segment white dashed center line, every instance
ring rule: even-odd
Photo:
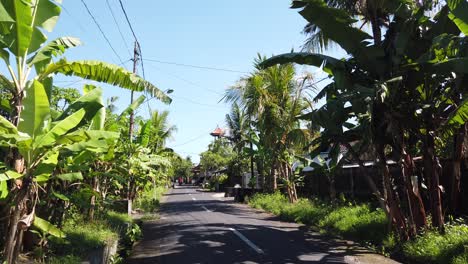
[[[205,209],[205,211],[209,212],[213,212],[204,206],[200,206],[204,209]]]
[[[242,240],[259,254],[264,254],[264,251],[261,249],[248,239],[242,234],[240,232],[233,228],[229,228],[229,230],[233,231],[234,233],[235,234]]]

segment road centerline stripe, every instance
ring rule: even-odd
[[[198,200],[194,197],[192,197],[192,200],[194,201]]]
[[[233,231],[234,233],[235,234],[243,241],[253,249],[259,254],[264,254],[264,251],[261,249],[248,239],[241,233],[237,230],[233,228],[229,228],[229,230]]]
[[[205,209],[205,211],[209,212],[213,212],[204,206],[200,206],[204,209]]]

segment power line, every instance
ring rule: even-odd
[[[143,59],[143,57],[140,44],[134,30],[126,11],[126,10],[123,4],[122,0],[119,0],[120,5],[126,19],[128,25],[131,31],[136,42],[137,47],[139,55],[141,59],[142,74],[144,79],[146,79],[145,74]]]
[[[235,70],[223,68],[219,68],[206,66],[202,66],[196,65],[186,64],[174,62],[164,61],[153,59],[144,59],[147,61],[153,62],[178,66],[194,68],[201,69],[217,71],[229,72],[234,73],[240,73],[247,74],[250,72],[247,72]]]
[[[208,91],[212,93],[216,94],[220,96],[223,96],[224,94],[214,90],[207,88],[204,87],[199,84],[196,83],[179,76],[175,74],[161,69],[161,68],[154,66],[149,66],[176,79],[182,81],[195,87],[197,87]]]
[[[118,22],[115,15],[109,2],[109,0],[106,0],[106,3],[109,10],[113,18],[114,22],[115,23],[122,40],[128,52],[130,57],[132,57],[130,49],[122,32]]]
[[[192,104],[208,107],[210,107],[220,109],[225,109],[224,107],[216,105],[206,104],[197,102],[188,98],[174,95],[171,95],[171,97],[181,99],[186,101]]]
[[[122,0],[119,0],[120,5],[123,12],[125,16],[127,22],[133,35],[135,40],[137,41],[138,38],[137,38],[130,21],[125,8],[123,4]]]
[[[109,46],[112,50],[121,63],[121,64],[125,64],[124,63],[119,55],[113,47],[110,41],[107,37],[99,24],[96,19],[91,12],[87,5],[84,1],[85,0],[81,0],[81,1],[94,22],[98,28],[100,32],[106,41]]]

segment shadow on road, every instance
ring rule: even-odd
[[[136,248],[132,256],[127,263],[285,263],[345,263],[356,255],[363,254],[363,250],[344,241],[337,240],[309,231],[305,226],[282,222],[276,217],[256,211],[244,206],[228,202],[222,202],[208,198],[204,199],[172,201],[162,204],[161,211],[162,219],[156,222],[149,222],[144,225],[144,238]],[[237,236],[231,229],[237,230],[264,251],[264,254],[259,254]],[[175,193],[172,195],[179,195],[182,193]],[[206,212],[207,208],[213,212]]]

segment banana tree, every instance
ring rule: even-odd
[[[431,209],[434,224],[443,228],[439,182],[438,158],[435,154],[435,141],[439,135],[465,124],[467,117],[462,111],[464,103],[453,104],[453,102],[464,102],[466,95],[462,87],[467,85],[464,75],[467,71],[466,42],[467,19],[466,2],[450,1],[433,17],[427,17],[427,7],[414,6],[410,3],[402,2],[395,6],[390,6],[396,3],[384,3],[393,16],[384,40],[380,43],[368,44],[372,37],[359,29],[354,27],[348,15],[343,11],[328,7],[324,1],[318,0],[294,1],[293,8],[301,8],[300,13],[308,22],[318,26],[320,30],[349,53],[351,58],[341,60],[323,55],[310,53],[291,53],[273,57],[262,64],[263,67],[294,62],[320,67],[333,78],[333,82],[324,89],[322,95],[337,91],[333,96],[351,105],[356,116],[369,115],[370,125],[370,141],[377,155],[384,181],[386,201],[390,210],[390,218],[403,239],[408,237],[407,226],[403,211],[406,209],[410,225],[425,226],[423,203],[412,185],[419,183],[408,180],[416,174],[413,159],[415,145],[421,143],[424,150],[422,154],[425,161],[425,180],[430,182]],[[402,203],[394,192],[387,163],[388,155],[384,149],[391,146],[394,155],[401,162],[404,181],[404,189],[408,198],[406,208],[400,207]],[[358,101],[350,100],[349,94],[358,95],[363,88],[372,92],[370,96],[360,96]],[[364,105],[363,111],[356,110],[358,105]],[[412,228],[408,235],[414,235],[416,228]],[[453,123],[452,129],[446,129],[448,123]],[[454,115],[457,118],[446,118]],[[420,33],[422,27],[426,28]]]
[[[11,190],[3,188],[1,196],[8,195],[13,211],[10,220],[6,243],[5,259],[10,263],[14,263],[22,243],[22,233],[34,222],[36,207],[41,186],[45,184],[52,178],[68,180],[70,177],[82,179],[81,173],[77,172],[61,175],[53,174],[61,156],[61,152],[83,145],[91,146],[101,139],[90,131],[83,132],[78,129],[87,116],[92,116],[96,114],[96,108],[91,104],[80,104],[78,109],[76,104],[72,104],[68,113],[56,120],[52,120],[48,98],[45,88],[40,82],[35,80],[26,91],[28,95],[24,101],[24,107],[18,127],[0,116],[0,145],[16,148],[21,156],[24,157],[23,163],[24,169],[20,172],[6,168],[0,173],[0,182],[8,181],[12,187]]]
[[[70,62],[63,58],[54,63],[53,58],[62,55],[66,49],[78,46],[80,43],[78,39],[67,37],[61,37],[46,44],[47,37],[43,32],[51,32],[54,28],[61,12],[59,1],[47,0],[1,0],[0,5],[0,56],[4,61],[11,78],[1,75],[2,89],[8,91],[12,102],[7,115],[10,122],[4,124],[8,129],[9,135],[14,135],[16,131],[10,125],[17,127],[18,131],[25,130],[20,125],[27,127],[28,136],[33,139],[40,133],[40,123],[26,124],[23,120],[29,119],[21,113],[31,106],[23,102],[26,97],[30,102],[41,101],[38,97],[49,98],[53,81],[52,77],[56,74],[79,77],[100,82],[104,82],[134,91],[143,91],[152,95],[164,102],[169,103],[171,99],[155,86],[136,75],[120,67],[102,62],[94,61],[76,61]],[[24,212],[26,203],[23,199],[28,196],[24,193],[15,197],[16,204],[12,207],[10,223],[11,228],[7,236],[8,240],[4,252],[8,263],[13,263],[18,252],[14,250],[14,242],[20,241],[15,227],[18,220]],[[21,153],[25,147],[21,145],[12,147],[12,158],[8,163],[15,169],[9,173],[9,178],[24,175],[32,157],[23,157]],[[42,86],[44,93],[40,94],[34,94],[38,89],[34,86]],[[38,116],[37,122],[45,120],[45,116]],[[28,142],[22,138],[15,138],[21,142]]]

